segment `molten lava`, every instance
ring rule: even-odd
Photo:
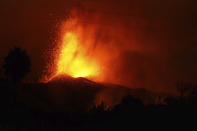
[[[57,70],[56,75],[61,75],[66,74],[76,78],[77,77],[94,77],[99,75],[99,68],[98,64],[87,55],[86,54],[86,50],[80,42],[78,36],[73,32],[66,32],[63,36],[62,44],[61,49],[58,60],[57,65]]]
[[[122,41],[117,38],[122,33],[117,33],[115,26],[108,25],[104,24],[96,24],[100,18],[96,15],[87,13],[89,12],[84,12],[80,10],[79,11],[74,9],[70,13],[68,18],[64,21],[62,21],[59,27],[54,49],[49,55],[52,55],[51,60],[47,69],[49,73],[47,74],[45,79],[43,76],[43,81],[49,81],[56,77],[65,76],[70,76],[75,78],[80,77],[84,77],[97,82],[115,83],[119,84],[121,80],[120,77],[119,69],[121,66],[121,53],[123,46],[119,46],[119,42]]]

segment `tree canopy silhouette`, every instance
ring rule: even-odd
[[[3,67],[5,70],[5,74],[8,79],[15,83],[20,82],[29,71],[30,73],[30,69],[31,63],[29,57],[26,52],[26,51],[23,50],[18,47],[14,47],[9,53],[7,57],[5,58]]]

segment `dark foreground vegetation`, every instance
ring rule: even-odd
[[[164,127],[174,125],[178,122],[179,123],[178,127],[185,125],[185,122],[189,121],[195,118],[196,108],[196,101],[191,100],[184,98],[177,99],[173,98],[166,98],[165,103],[148,105],[144,105],[141,100],[137,99],[130,95],[123,98],[121,103],[110,108],[106,108],[106,105],[103,103],[97,106],[93,106],[91,101],[86,101],[93,97],[93,95],[86,96],[84,95],[88,95],[86,91],[81,93],[77,91],[68,91],[73,93],[71,96],[65,96],[63,101],[63,98],[59,98],[54,102],[54,98],[51,94],[50,87],[46,84],[36,84],[37,87],[33,87],[25,85],[12,85],[7,83],[1,82],[0,97],[0,102],[1,106],[0,111],[0,130],[45,130],[88,130],[92,131],[99,130],[113,130],[132,129],[135,127],[139,128],[143,128],[143,126],[151,126],[160,125]],[[65,89],[68,87],[64,87]]]
[[[150,92],[148,96],[145,90],[136,91],[129,89],[127,90],[128,94],[124,96],[119,104],[109,107],[104,102],[96,106],[94,101],[96,94],[104,88],[111,88],[100,84],[92,82],[83,78],[74,79],[67,77],[60,81],[61,78],[57,78],[48,83],[37,83],[25,84],[21,82],[24,77],[30,70],[30,61],[26,53],[18,48],[14,48],[5,59],[5,63],[3,67],[5,71],[5,76],[0,79],[0,131],[3,130],[38,131],[46,131],[50,130],[54,131],[59,130],[82,130],[86,131],[117,130],[131,130],[137,128],[137,130],[151,127],[159,130],[169,126],[175,126],[180,127],[185,126],[188,121],[191,125],[186,128],[196,125],[191,122],[195,122],[197,109],[197,86],[190,84],[181,84],[177,85],[177,92],[179,92],[178,96],[153,96]]]

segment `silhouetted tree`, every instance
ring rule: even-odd
[[[2,79],[2,69],[0,67],[0,83]]]
[[[126,96],[122,99],[122,104],[125,105],[132,105],[139,106],[143,106],[143,104],[141,100],[137,99],[130,95]]]
[[[197,86],[195,85],[190,84],[190,86],[188,83],[188,87],[186,88],[188,88],[186,94],[187,92],[186,96],[186,100],[188,104],[197,104]]]
[[[18,47],[14,47],[9,53],[7,57],[5,58],[3,67],[5,70],[5,74],[8,79],[15,83],[20,82],[24,77],[30,70],[31,63],[29,58],[26,52]]]
[[[186,83],[180,82],[182,83],[178,83],[176,89],[177,87],[177,91],[178,91],[180,95],[179,94],[180,98],[180,102],[183,103],[185,102],[185,96],[186,92],[190,89],[191,85],[192,84]]]
[[[119,111],[124,112],[127,113],[125,112],[130,112],[134,110],[143,108],[144,106],[141,100],[138,99],[133,97],[134,96],[129,95],[127,96],[125,96],[122,100],[120,104],[114,107],[115,110],[119,110]]]
[[[105,111],[106,107],[105,103],[103,102],[97,106],[94,106],[90,111],[94,113],[101,113]]]
[[[173,105],[178,104],[178,100],[174,97],[169,96],[165,98],[164,101],[167,105]]]

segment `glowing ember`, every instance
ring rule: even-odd
[[[79,43],[78,37],[75,33],[71,32],[68,32],[63,35],[63,37],[61,51],[59,57],[57,65],[57,71],[56,75],[68,74],[69,75],[73,77],[93,77],[99,75],[99,68],[96,62],[92,60],[87,56],[85,55],[86,51],[80,42]]]

